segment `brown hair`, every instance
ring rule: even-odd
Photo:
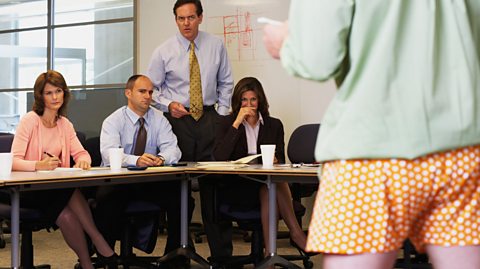
[[[141,74],[135,74],[137,75],[132,75],[127,81],[126,85],[126,89],[131,89],[132,91],[136,82],[139,78],[143,78],[150,79],[146,76]]]
[[[236,117],[240,111],[242,102],[242,94],[248,91],[253,91],[257,95],[258,105],[258,111],[264,116],[269,116],[269,105],[261,83],[256,78],[252,77],[245,77],[240,80],[235,86],[232,97],[231,101],[232,107],[232,114]]]
[[[173,12],[176,19],[177,14],[176,12],[177,8],[178,8],[186,4],[194,4],[196,7],[196,14],[197,16],[201,16],[203,12],[203,8],[201,3],[200,0],[177,0],[173,8]]]
[[[61,73],[54,70],[48,70],[48,71],[39,75],[36,80],[34,86],[34,101],[32,110],[35,111],[38,115],[42,116],[44,112],[45,108],[44,98],[43,95],[44,89],[47,83],[62,89],[64,94],[63,103],[58,112],[57,119],[61,116],[66,116],[66,110],[68,103],[70,99],[70,92],[64,78]]]

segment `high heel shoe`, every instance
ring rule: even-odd
[[[105,265],[107,269],[117,269],[119,264],[119,256],[115,253],[114,253],[110,256],[106,257],[97,252],[96,255],[97,255],[98,261],[101,265]]]
[[[314,252],[310,252],[304,251],[306,250],[302,248],[295,242],[294,241],[294,240],[290,238],[290,244],[298,250],[301,255],[310,257],[313,256],[317,255],[319,253]]]

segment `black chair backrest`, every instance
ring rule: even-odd
[[[93,167],[101,165],[102,159],[100,151],[100,137],[96,136],[98,137],[93,137],[86,139],[84,146],[85,148],[89,153],[92,160],[91,166]]]
[[[85,133],[78,131],[77,130],[76,135],[83,147],[84,146],[85,146],[86,137]]]
[[[13,141],[14,135],[12,134],[4,134],[0,135],[0,152],[4,153],[9,152],[11,152],[11,146]]]
[[[290,137],[288,144],[287,154],[289,159],[293,163],[315,163],[315,158],[314,154],[317,137],[320,128],[320,124],[306,124],[300,126],[296,128]]]

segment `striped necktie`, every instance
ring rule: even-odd
[[[190,95],[190,112],[192,117],[197,121],[200,119],[203,113],[203,101],[202,88],[201,83],[200,70],[197,58],[195,54],[195,43],[191,41],[190,48],[190,54],[189,58],[190,68],[190,89],[189,93]]]

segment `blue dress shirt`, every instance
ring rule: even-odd
[[[137,133],[140,126],[139,116],[126,106],[118,109],[105,119],[103,123],[100,138],[100,147],[102,158],[102,162],[105,166],[109,165],[109,154],[108,149],[121,147],[124,148],[125,157],[121,166],[136,165],[137,160],[140,156],[133,155]],[[177,138],[173,132],[170,124],[160,111],[150,107],[144,116],[145,122],[145,126],[147,133],[147,139],[145,152],[154,155],[162,155],[165,159],[165,164],[177,163],[181,156],[181,152],[177,144]]]
[[[173,101],[179,102],[186,107],[190,107],[189,96],[190,81],[189,60],[190,41],[185,39],[179,32],[157,48],[153,54],[147,72],[148,77],[151,79],[156,89],[153,95],[154,102],[153,105],[163,111],[168,113],[168,105]],[[233,87],[233,78],[231,70],[231,66],[228,59],[226,49],[221,39],[207,33],[200,31],[194,41],[195,45],[195,53],[199,63],[200,67],[203,101],[204,106],[211,106],[218,103],[217,112],[222,115],[226,115],[229,113],[230,103]]]

